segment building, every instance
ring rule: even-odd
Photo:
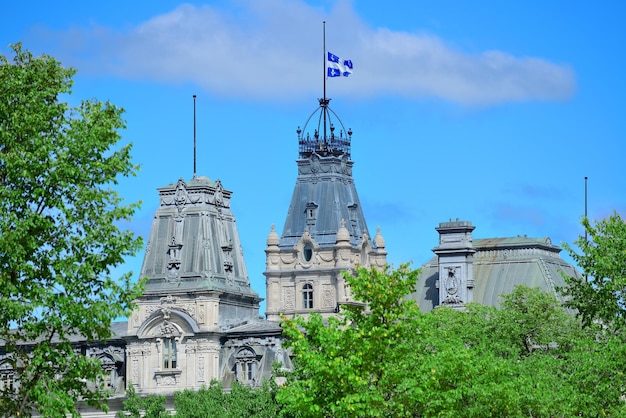
[[[433,249],[435,256],[422,267],[416,291],[410,297],[417,301],[422,310],[427,312],[438,306],[444,305],[459,309],[467,302],[476,302],[491,306],[499,306],[502,294],[510,293],[516,285],[525,285],[539,288],[561,299],[558,288],[566,285],[562,274],[573,277],[580,277],[578,271],[559,256],[561,248],[552,244],[550,238],[530,238],[526,236],[520,236],[509,238],[499,238],[473,239],[472,235],[475,228],[470,222],[458,220],[440,223],[436,229],[439,234],[439,245]]]
[[[385,243],[379,228],[372,240],[368,229],[352,175],[351,145],[352,129],[346,130],[342,122],[329,107],[329,99],[320,99],[320,107],[312,115],[302,129],[298,127],[297,132],[299,144],[298,173],[289,209],[280,239],[273,227],[267,238],[266,257],[266,316],[268,320],[279,321],[281,316],[306,315],[312,311],[327,317],[336,313],[340,304],[354,302],[342,276],[342,271],[349,271],[357,265],[383,267],[386,263]],[[309,126],[311,119],[318,121],[316,126]]]
[[[230,207],[231,193],[219,182],[198,175],[187,182],[181,180],[158,189],[160,204],[154,216],[141,273],[147,280],[146,288],[129,320],[113,324],[113,339],[101,344],[89,344],[79,338],[74,339],[75,348],[86,355],[100,358],[106,375],[104,383],[113,393],[109,415],[82,408],[83,416],[114,416],[130,384],[140,394],[171,394],[182,389],[198,389],[214,380],[221,381],[227,389],[235,381],[254,386],[270,376],[274,361],[292,368],[288,354],[282,347],[280,316],[306,315],[314,311],[325,317],[335,315],[342,304],[355,303],[341,274],[357,267],[383,267],[387,262],[385,242],[379,228],[373,238],[368,229],[352,175],[351,144],[352,134],[329,107],[329,99],[323,98],[317,110],[297,133],[299,145],[296,182],[281,236],[272,226],[266,242],[266,319],[259,316],[260,295],[251,288],[235,219]],[[549,238],[535,239],[526,237],[473,239],[474,226],[470,222],[453,220],[438,225],[439,242],[432,260],[423,266],[416,291],[411,295],[425,312],[444,304],[461,309],[466,302],[474,301],[498,306],[500,294],[510,292],[516,284],[538,286],[557,295],[555,288],[564,284],[561,272],[571,276],[579,275],[575,269],[559,257],[560,248],[552,244]],[[0,347],[0,385],[15,384],[15,371],[6,367]]]
[[[215,183],[205,177],[196,177],[186,184],[183,180],[159,189],[160,205],[155,214],[140,276],[148,278],[145,290],[128,322],[125,334],[120,336],[126,344],[126,368],[127,384],[133,384],[138,393],[165,393],[183,389],[198,389],[214,380],[222,381],[227,388],[236,380],[245,385],[259,385],[263,377],[269,378],[274,361],[289,364],[289,360],[281,346],[281,330],[279,324],[259,318],[259,294],[251,289],[235,219],[230,207],[231,192],[223,188],[219,180]]]

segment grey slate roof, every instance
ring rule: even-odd
[[[555,288],[566,285],[561,273],[575,277],[580,277],[580,273],[570,264],[564,261],[559,255],[561,248],[552,244],[549,238],[512,237],[514,238],[505,238],[474,239],[473,243],[476,250],[473,259],[473,274],[474,280],[473,301],[492,306],[499,306],[501,301],[500,295],[510,293],[516,285],[526,285],[532,287],[538,287],[545,291],[550,292],[561,298]],[[429,311],[439,304],[439,293],[436,282],[439,280],[437,255],[427,263],[423,265],[416,291],[410,298],[417,300],[422,311]]]
[[[347,154],[336,155],[330,154],[319,154],[314,152],[308,157],[297,160],[298,168],[298,175],[279,245],[280,248],[291,248],[298,242],[305,230],[308,230],[314,241],[322,247],[330,247],[335,245],[337,232],[343,219],[350,234],[350,242],[354,248],[362,240],[364,230],[370,237],[352,176],[352,167],[354,163],[349,158]]]
[[[214,182],[205,177],[199,176],[186,183],[181,178],[178,182],[159,189],[160,205],[155,214],[140,276],[149,278],[144,294],[165,294],[198,291],[215,291],[250,297],[260,300],[257,293],[251,289],[235,220],[230,208],[231,192],[223,188],[219,180]]]

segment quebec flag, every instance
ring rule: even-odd
[[[327,56],[327,77],[337,77],[342,76],[346,77],[350,75],[353,69],[353,65],[351,60],[342,60],[337,56],[328,51]]]

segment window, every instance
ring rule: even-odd
[[[163,338],[163,369],[175,369],[177,364],[177,355],[176,342],[175,338]]]
[[[254,386],[257,380],[258,364],[258,357],[252,348],[247,347],[240,350],[235,356],[236,360],[232,370],[235,374],[237,381],[246,386]]]
[[[313,307],[313,288],[311,284],[308,283],[303,286],[303,308],[306,309],[312,309]]]
[[[13,391],[15,382],[15,375],[10,372],[0,373],[0,389],[7,391]]]
[[[247,379],[248,381],[252,381],[254,378],[253,367],[253,363],[251,362],[247,363],[246,362],[247,374]]]
[[[303,249],[303,257],[306,262],[308,262],[311,260],[313,252],[313,249],[311,243],[306,243]]]

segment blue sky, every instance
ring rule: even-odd
[[[354,133],[352,142],[353,174],[370,231],[380,225],[392,264],[412,261],[416,268],[431,257],[437,242],[436,225],[453,217],[474,222],[474,237],[516,236],[551,237],[553,242],[571,242],[583,232],[579,223],[584,211],[584,176],[588,176],[589,216],[598,220],[616,211],[626,217],[626,105],[626,28],[623,24],[624,7],[620,2],[544,1],[505,2],[399,1],[394,2],[269,0],[205,1],[111,1],[105,2],[66,1],[56,2],[10,2],[0,17],[0,54],[10,55],[8,44],[20,41],[35,54],[45,52],[78,69],[71,102],[93,97],[124,107],[127,126],[123,140],[134,143],[134,160],[142,166],[139,177],[121,181],[120,192],[128,201],[144,201],[131,227],[146,239],[158,200],[156,188],[193,175],[193,94],[197,94],[198,174],[221,180],[225,188],[234,191],[232,202],[252,286],[264,297],[265,240],[273,223],[281,234],[296,177],[297,127],[303,125],[322,95],[322,21],[326,21],[326,49],[355,63],[351,77],[327,80],[331,107]],[[139,275],[143,253],[123,266]]]

